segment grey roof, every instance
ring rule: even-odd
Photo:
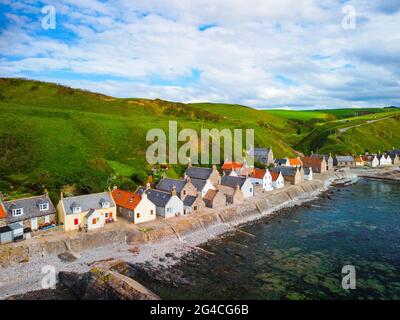
[[[272,168],[272,171],[277,172],[282,172],[280,173],[284,176],[291,176],[295,174],[296,174],[297,169],[292,167],[281,166],[277,166],[279,167]]]
[[[224,175],[221,180],[221,185],[226,186],[233,188],[236,188],[237,184],[241,188],[246,180],[246,178],[244,177],[239,177]]]
[[[144,187],[140,187],[137,191],[137,192],[140,196],[143,192],[145,192],[148,198],[152,203],[158,207],[165,207],[165,206],[168,202],[172,196],[171,193],[170,193],[163,191],[154,189],[150,189],[146,190]]]
[[[282,158],[278,159],[275,159],[275,163],[279,165],[282,165],[287,163],[287,159],[283,159]]]
[[[212,173],[212,168],[198,167],[188,167],[185,173],[188,176],[193,179],[200,179],[205,180],[209,178],[211,173]]]
[[[80,207],[83,213],[92,209],[101,209],[101,202],[110,202],[110,207],[114,207],[114,203],[111,196],[108,192],[101,192],[103,193],[90,194],[64,198],[61,200],[63,204],[64,208],[66,214],[72,214],[72,207]]]
[[[338,162],[353,162],[355,161],[353,157],[351,156],[337,156],[335,157]]]
[[[4,208],[7,213],[8,222],[9,224],[33,218],[38,217],[44,216],[56,213],[56,209],[50,199],[47,195],[42,195],[40,196],[32,197],[9,201],[4,201]],[[23,208],[23,214],[19,216],[15,217],[12,216],[12,209],[16,209],[19,208]],[[48,203],[49,205],[49,209],[44,211],[39,211],[39,204],[43,204]]]
[[[207,182],[207,180],[197,179],[191,179],[191,183],[196,187],[197,191],[202,191]]]
[[[268,156],[269,153],[271,149],[269,148],[254,148],[254,156]]]
[[[186,206],[191,207],[196,200],[198,198],[195,196],[187,196],[184,200],[183,202],[185,207]]]
[[[400,150],[392,150],[387,153],[392,156],[396,155],[397,154],[400,158]]]
[[[181,180],[166,178],[162,178],[158,184],[157,183],[156,189],[168,192],[171,192],[174,185],[176,188],[176,192],[179,193],[180,193],[186,184],[186,181],[182,179]]]

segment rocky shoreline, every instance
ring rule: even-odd
[[[138,265],[149,264],[156,268],[161,265],[168,266],[176,264],[182,256],[194,251],[211,254],[197,246],[214,238],[230,232],[244,232],[237,227],[268,217],[273,217],[283,213],[291,207],[298,206],[313,200],[320,196],[329,197],[329,192],[324,194],[332,183],[350,181],[357,178],[356,173],[350,172],[333,172],[323,175],[319,175],[312,181],[308,181],[296,186],[289,186],[283,189],[261,194],[248,200],[242,205],[228,207],[218,211],[212,211],[201,213],[181,219],[176,218],[146,225],[146,232],[139,232],[134,229],[122,229],[102,233],[98,240],[90,239],[90,235],[77,236],[61,243],[41,242],[32,248],[20,249],[21,257],[8,259],[12,262],[2,268],[2,273],[0,277],[0,298],[15,296],[15,298],[39,298],[39,291],[35,295],[34,290],[40,290],[49,299],[49,290],[41,290],[41,280],[43,276],[41,269],[44,264],[54,266],[59,275],[58,279],[62,281],[61,272],[75,272],[77,278],[79,273],[90,273],[93,268],[103,268],[103,270],[110,270],[119,264],[120,268],[114,270],[122,274],[133,268],[121,267],[124,263],[131,265]],[[66,288],[61,286],[58,292],[63,293]],[[25,262],[21,261],[25,255],[29,257]],[[80,299],[86,296],[74,296]],[[63,299],[67,296],[60,294]],[[12,251],[8,257],[13,256]]]

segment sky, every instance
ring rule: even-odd
[[[119,97],[157,98],[183,102],[210,102],[242,104],[256,108],[277,108],[298,109],[400,106],[400,0],[324,0],[166,0],[96,1],[92,0],[36,1],[28,0],[18,1],[0,0],[0,77],[21,77],[53,82]]]

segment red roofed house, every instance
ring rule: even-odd
[[[225,175],[236,176],[243,176],[247,177],[252,173],[253,169],[253,168],[248,167],[246,164],[239,162],[225,161],[222,167],[223,172]]]
[[[117,206],[117,213],[124,217],[130,221],[136,224],[145,222],[156,219],[156,205],[147,198],[147,194],[145,192],[140,195],[136,193],[131,192],[118,189],[115,186],[112,195],[114,200]]]
[[[298,168],[302,166],[303,164],[300,158],[298,157],[296,158],[289,158],[289,166]]]
[[[254,185],[261,185],[264,191],[269,191],[273,190],[272,183],[272,178],[270,173],[268,169],[259,169],[255,168],[249,178],[250,182]]]
[[[274,189],[279,189],[284,187],[284,178],[281,173],[282,172],[278,172],[280,173],[272,171],[270,172],[272,179],[272,185]]]
[[[0,227],[3,227],[7,225],[7,215],[3,205],[2,195],[0,192]]]
[[[322,173],[327,171],[327,165],[326,161],[324,157],[304,157],[301,159],[304,166],[305,167],[312,168],[312,171],[315,173]]]
[[[356,157],[355,160],[356,167],[357,166],[364,166],[364,161],[361,156],[360,157]]]

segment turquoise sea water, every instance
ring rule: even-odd
[[[287,214],[242,228],[256,237],[252,237],[242,234],[236,234],[212,241],[202,246],[216,255],[196,253],[186,257],[178,264],[168,271],[173,278],[182,280],[172,285],[170,281],[154,281],[147,279],[142,282],[165,299],[400,299],[400,185],[375,181],[360,180],[356,184],[346,187],[332,189],[334,193],[330,199],[323,199],[310,203],[312,207],[301,207],[293,209]],[[353,265],[356,269],[356,290],[345,290],[341,287],[342,277],[341,270],[344,265]]]

